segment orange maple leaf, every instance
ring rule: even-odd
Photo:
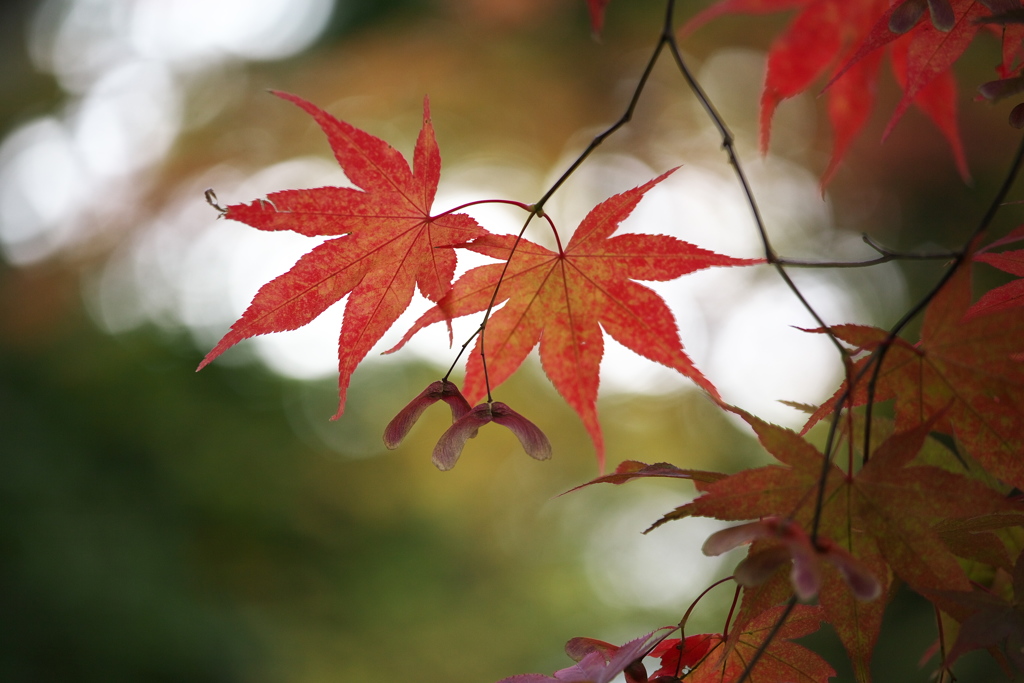
[[[539,342],[541,365],[557,390],[580,416],[596,448],[599,464],[604,467],[604,445],[596,410],[600,363],[603,353],[602,329],[618,342],[645,357],[679,371],[715,397],[718,393],[683,351],[674,318],[665,302],[654,292],[633,280],[670,280],[707,267],[750,265],[763,261],[734,258],[708,251],[670,236],[635,234],[611,235],[648,190],[672,172],[604,201],[587,214],[565,248],[554,251],[511,235],[486,235],[467,246],[470,250],[508,262],[476,267],[460,277],[448,294],[415,323],[396,348],[425,326],[486,310],[492,300],[505,305],[491,315],[471,355],[463,392],[472,404],[482,397],[510,376]],[[482,359],[481,338],[486,356],[486,376]]]
[[[934,429],[954,437],[983,468],[1008,484],[1024,488],[1024,460],[1019,456],[1024,449],[1024,366],[1020,360],[1024,350],[1024,316],[1015,308],[965,317],[970,307],[971,281],[969,268],[962,268],[942,289],[926,310],[920,340],[915,346],[901,339],[894,340],[883,360],[876,387],[875,401],[895,400],[896,429],[910,430],[945,410]],[[889,335],[884,329],[843,324],[832,328],[834,335],[858,348],[873,352]],[[833,412],[839,397],[847,390],[845,383],[837,393],[811,416],[804,430]],[[866,404],[868,379],[871,371],[858,382],[850,398],[853,406]],[[854,373],[859,375],[869,359],[864,357],[855,366]]]
[[[262,287],[244,313],[200,364],[199,370],[240,340],[266,333],[296,329],[312,321],[333,304],[349,294],[339,340],[339,407],[335,417],[342,415],[351,373],[410,303],[415,288],[432,301],[438,301],[449,292],[457,263],[453,246],[486,234],[485,230],[466,214],[448,214],[432,218],[430,211],[440,175],[440,157],[429,115],[428,101],[424,101],[423,125],[416,144],[412,170],[402,155],[385,142],[338,119],[296,96],[275,92],[312,115],[325,134],[346,176],[357,188],[327,187],[271,193],[266,199],[227,207],[224,216],[262,230],[291,230],[307,236],[333,236],[306,254],[287,272]]]

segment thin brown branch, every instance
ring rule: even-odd
[[[956,273],[966,260],[976,242],[990,226],[1014,183],[1024,161],[1024,138],[1022,138],[1003,182],[993,198],[980,222],[964,242],[962,247],[956,254],[951,265],[929,292],[924,296],[890,329],[889,333],[878,349],[874,352],[860,374],[871,367],[871,376],[867,386],[863,451],[864,462],[868,462],[870,450],[872,413],[875,395],[883,361],[891,345],[907,325],[928,306],[946,284]]]

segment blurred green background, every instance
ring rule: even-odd
[[[677,620],[703,586],[730,568],[698,554],[711,526],[692,519],[641,537],[645,526],[692,494],[689,484],[649,482],[556,495],[597,475],[590,441],[534,363],[528,365],[496,395],[537,421],[556,446],[551,463],[531,462],[505,430],[483,430],[451,473],[438,473],[428,459],[447,418],[433,409],[398,451],[385,453],[379,439],[387,420],[451,361],[448,348],[387,357],[356,372],[345,417],[329,423],[337,399],[328,346],[313,369],[248,342],[197,375],[194,368],[256,290],[216,274],[262,264],[202,200],[211,185],[225,204],[245,201],[282,187],[335,183],[322,135],[300,111],[265,94],[268,88],[294,92],[408,151],[418,129],[422,97],[430,97],[452,203],[471,190],[533,202],[589,139],[621,113],[660,28],[661,2],[612,2],[602,41],[592,40],[583,0],[358,0],[158,2],[154,0],[56,0],[5,3],[0,18],[0,681],[492,681],[514,673],[562,668],[564,640],[581,634],[620,642]],[[965,189],[939,136],[914,112],[884,148],[876,143],[896,93],[891,81],[882,83],[880,112],[824,200],[814,181],[828,157],[828,132],[811,96],[782,105],[770,159],[755,156],[756,110],[765,49],[785,17],[725,19],[701,31],[685,47],[738,137],[782,250],[795,256],[856,258],[862,231],[896,248],[949,248],[985,207],[1013,145],[1004,110],[963,100],[963,125],[975,186]],[[764,460],[751,438],[692,389],[658,375],[641,382],[610,378],[600,404],[611,466],[627,458],[728,472]],[[551,207],[566,229],[597,201],[682,163],[712,190],[732,183],[713,134],[671,67],[658,68],[633,124],[610,142]],[[775,399],[821,400],[837,371],[779,364],[753,310],[787,298],[769,273],[757,271],[703,302],[682,291],[700,334],[681,323],[683,339],[738,404],[773,407]],[[891,322],[936,274],[928,264],[801,278],[828,312],[878,324]],[[682,193],[705,204],[679,236],[736,255],[758,255],[738,194]],[[927,612],[908,595],[883,638],[880,680],[927,680],[915,660],[933,639]],[[965,82],[984,81],[999,49],[993,40],[958,67]],[[694,615],[694,629],[717,631],[731,596],[720,590]],[[667,195],[654,202],[652,231],[675,231],[668,219],[684,211]],[[825,634],[817,638],[838,668],[842,659]]]

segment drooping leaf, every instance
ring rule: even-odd
[[[823,187],[832,177],[850,145],[864,125],[872,107],[879,65],[887,46],[892,45],[894,71],[905,92],[885,134],[888,133],[912,102],[917,105],[935,122],[950,143],[960,175],[968,179],[967,166],[956,123],[956,92],[950,69],[979,31],[978,19],[987,12],[982,3],[971,0],[914,0],[891,3],[885,0],[722,0],[697,15],[681,29],[683,36],[713,18],[730,13],[761,13],[798,9],[798,14],[770,48],[760,116],[760,140],[762,151],[768,150],[773,113],[781,101],[806,91],[827,72],[828,115],[834,132],[833,154],[821,178]],[[1005,55],[1017,55],[1007,46]],[[1001,73],[1006,78],[1011,73],[1004,69]],[[1004,56],[1004,64],[1014,57]]]
[[[228,207],[224,216],[262,230],[291,230],[304,235],[333,237],[308,252],[287,272],[261,288],[245,312],[201,363],[199,370],[240,340],[268,333],[296,329],[310,322],[348,294],[339,343],[339,407],[335,418],[342,414],[351,373],[409,304],[416,287],[431,301],[439,301],[450,289],[457,258],[452,246],[481,236],[487,232],[466,214],[448,214],[434,218],[430,212],[440,173],[440,158],[426,100],[422,128],[415,147],[412,170],[402,155],[385,142],[336,118],[296,96],[275,92],[310,113],[324,132],[338,162],[356,188],[329,187],[275,192],[263,200]]]
[[[580,416],[594,444],[602,469],[604,461],[604,443],[596,411],[599,369],[604,347],[602,329],[618,342],[645,357],[679,371],[715,397],[717,392],[684,352],[674,319],[666,303],[653,291],[638,284],[635,280],[669,280],[704,268],[749,265],[762,261],[723,256],[669,236],[638,234],[612,235],[649,189],[666,177],[669,173],[602,202],[585,217],[565,248],[557,252],[511,235],[488,235],[467,246],[474,251],[507,262],[474,268],[459,278],[450,292],[416,322],[396,348],[425,326],[486,310],[493,300],[503,306],[491,315],[469,358],[464,392],[471,403],[487,394],[481,350],[486,352],[487,380],[493,390],[515,371],[539,342],[541,364],[555,388]]]
[[[699,470],[681,469],[669,463],[656,463],[648,465],[642,462],[626,460],[620,463],[612,474],[604,475],[566,491],[566,494],[597,483],[608,483],[619,485],[640,478],[675,478],[692,480],[696,483],[710,483],[727,476],[720,473]]]
[[[970,177],[965,154],[957,125],[957,87],[951,68],[973,39],[979,29],[975,21],[984,9],[980,3],[971,2],[967,5],[961,2],[957,4],[954,26],[949,32],[940,31],[928,22],[923,22],[904,40],[894,44],[892,52],[893,71],[904,93],[883,133],[884,140],[912,103],[921,108],[940,130],[950,145],[960,174],[965,180]]]
[[[936,528],[943,541],[958,557],[977,561],[988,567],[1003,569],[1011,573],[1013,564],[1006,543],[997,532],[1024,528],[1024,514],[1017,512],[1002,512],[965,519],[952,519],[941,522]]]
[[[833,146],[829,162],[822,176],[821,182],[822,188],[831,180],[850,146],[868,120],[875,98],[876,82],[883,54],[878,51],[860,61],[846,72],[843,77],[833,82],[828,91],[827,108],[830,122],[834,132]]]

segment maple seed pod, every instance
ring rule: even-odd
[[[777,545],[758,552],[752,552],[738,564],[733,573],[737,583],[747,588],[755,587],[765,583],[778,568],[791,561],[790,553],[787,547],[783,545]]]
[[[627,666],[624,670],[624,677],[627,683],[649,683],[647,671],[641,659],[638,659]]]
[[[435,447],[432,458],[433,463],[442,471],[447,471],[454,467],[468,439],[476,435],[478,428],[492,421],[507,427],[516,435],[527,454],[538,460],[550,459],[552,451],[550,443],[542,431],[531,422],[502,402],[480,403],[457,420],[442,436]]]
[[[927,0],[907,0],[896,8],[890,16],[888,27],[893,33],[900,34],[906,33],[916,25],[923,14],[927,4]]]
[[[940,31],[945,32],[949,32],[955,24],[955,15],[949,0],[928,0],[928,6],[933,26]]]
[[[451,410],[453,423],[471,410],[470,406],[455,384],[446,380],[440,380],[432,383],[400,411],[386,427],[383,437],[386,447],[393,450],[400,444],[415,423],[427,408],[438,400],[443,400],[448,404]]]
[[[565,648],[565,652],[573,661],[578,662],[582,661],[587,655],[593,652],[600,652],[607,658],[611,658],[618,651],[619,647],[608,642],[586,637],[575,637],[566,642]]]
[[[1017,129],[1024,128],[1024,103],[1019,103],[1014,107],[1009,116],[1009,122],[1011,126]]]
[[[780,566],[791,558],[793,564],[790,576],[794,591],[801,600],[807,601],[817,594],[821,584],[819,558],[806,533],[797,523],[778,517],[767,517],[761,520],[719,531],[709,537],[702,548],[707,555],[718,555],[739,546],[760,539],[774,539],[781,541],[782,545],[750,555],[738,565],[735,574],[737,582],[745,586],[759,586]]]
[[[705,555],[718,555],[739,546],[763,539],[772,539],[782,543],[752,552],[735,568],[734,575],[736,582],[745,587],[755,587],[767,581],[776,570],[791,559],[793,564],[790,576],[794,591],[801,600],[810,600],[819,592],[821,584],[821,561],[825,560],[837,569],[857,599],[867,601],[877,598],[882,593],[882,586],[876,577],[851,553],[830,539],[819,537],[814,545],[804,530],[797,523],[778,517],[767,517],[761,520],[722,530],[711,535],[703,545]]]
[[[1001,79],[987,82],[978,87],[978,91],[981,96],[990,101],[998,101],[1004,98],[1018,93],[1024,91],[1024,77],[1019,76],[1013,78]]]
[[[835,566],[851,589],[856,598],[863,601],[869,601],[878,598],[883,590],[877,578],[856,558],[844,548],[838,545],[829,539],[819,539],[818,544],[819,551],[826,560]]]
[[[765,525],[764,521],[755,521],[721,530],[708,537],[702,547],[702,552],[707,556],[717,556],[742,545],[748,544],[759,539],[771,537],[773,532]]]

